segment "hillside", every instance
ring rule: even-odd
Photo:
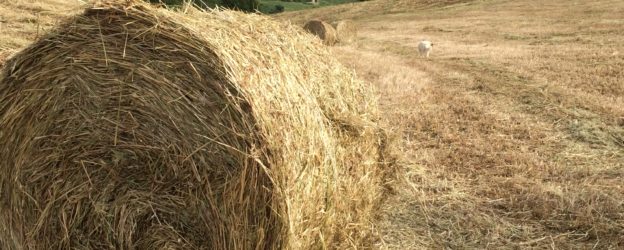
[[[624,73],[624,32],[624,1],[569,2],[563,1],[475,1],[431,5],[431,1],[412,1],[410,5],[392,5],[379,0],[360,4],[281,14],[281,18],[297,23],[313,18],[329,20],[354,19],[360,26],[358,43],[333,49],[336,56],[378,87],[387,121],[401,138],[404,169],[384,209],[380,226],[383,242],[379,246],[395,249],[416,248],[448,249],[477,248],[576,248],[617,249],[624,245],[621,233],[624,229]],[[431,39],[435,43],[431,60],[419,58],[415,46],[423,38]]]
[[[276,6],[283,6],[285,11],[293,11],[324,7],[329,6],[354,2],[358,2],[358,0],[323,0],[318,3],[320,4],[311,4],[309,0],[260,0],[260,6],[259,10],[264,13],[271,13],[275,10]]]
[[[359,19],[364,20],[370,18],[396,13],[414,13],[417,11],[423,11],[440,8],[446,8],[447,6],[469,4],[476,0],[394,0],[384,1],[379,0],[375,1],[370,1],[347,3],[329,7],[286,12],[274,15],[277,18],[290,21],[294,23],[303,25],[307,20],[314,19],[320,19],[329,22],[335,21],[341,19]]]
[[[583,1],[495,0],[472,1],[464,0],[378,0],[282,13],[275,17],[298,25],[315,18],[331,21],[352,18],[360,27],[358,38],[354,44],[333,47],[332,52],[342,63],[353,68],[359,76],[377,87],[385,122],[399,139],[401,170],[380,212],[377,231],[381,237],[375,248],[404,249],[621,249],[624,245],[624,72],[624,2],[616,0]],[[0,60],[37,38],[81,4],[79,0],[21,0],[0,2]],[[435,44],[430,60],[419,58],[416,45],[423,38],[432,40]]]

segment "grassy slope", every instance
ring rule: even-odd
[[[331,22],[340,19],[364,19],[396,13],[402,13],[408,10],[427,10],[433,8],[443,8],[450,5],[459,4],[466,4],[475,0],[378,0],[376,1],[354,2],[323,8],[311,9],[299,11],[293,11],[277,14],[276,18],[287,20],[297,24],[302,24],[311,19],[319,19]]]
[[[278,0],[260,0],[261,5],[260,8],[261,12],[268,13],[275,8],[276,5],[280,5],[284,6],[284,11],[294,11],[322,7],[329,6],[347,3],[356,2],[359,0],[321,0],[318,5],[314,5],[310,3],[306,2],[289,2]]]
[[[624,245],[624,118],[624,23],[624,2],[609,0],[572,3],[562,0],[544,2],[535,0],[515,1],[472,1],[448,6],[435,6],[419,1],[408,7],[376,2],[282,14],[278,16],[299,24],[310,18],[336,19],[353,18],[361,26],[357,44],[334,48],[335,55],[358,71],[359,75],[378,86],[387,121],[401,136],[405,170],[395,185],[395,193],[385,204],[380,225],[384,246],[397,249],[414,248],[477,248],[572,248],[621,249]],[[417,57],[416,45],[421,38],[430,38],[435,44],[432,57],[429,61]]]

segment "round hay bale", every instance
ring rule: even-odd
[[[342,248],[366,244],[373,232],[371,218],[380,198],[387,164],[385,135],[378,125],[377,103],[372,90],[330,56],[326,48],[317,46],[299,28],[273,21],[267,17],[230,11],[190,12],[186,14],[156,8],[139,1],[108,2],[88,9],[11,58],[0,76],[0,249],[277,249]]]
[[[335,27],[337,35],[337,41],[340,43],[352,43],[355,39],[357,35],[357,28],[354,22],[353,22],[349,20],[343,20],[335,23]]]
[[[321,39],[325,45],[330,45],[328,46],[334,45],[337,41],[337,37],[336,30],[330,25],[322,21],[318,20],[311,20],[304,25],[304,29],[310,33],[315,35]]]

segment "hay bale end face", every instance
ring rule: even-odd
[[[357,28],[354,22],[349,20],[344,20],[334,23],[334,25],[337,35],[337,42],[345,44],[351,43],[356,40],[355,39],[357,35]]]
[[[174,249],[299,249],[338,248],[364,244],[372,233],[371,216],[380,197],[385,167],[385,138],[377,123],[377,104],[371,91],[298,28],[273,21],[266,17],[229,11],[191,11],[186,14],[156,8],[138,1],[120,1],[90,8],[11,58],[0,76],[0,245],[0,249],[101,249],[105,248]]]
[[[304,29],[310,33],[315,35],[321,39],[325,45],[330,45],[328,46],[334,45],[337,41],[337,37],[336,30],[329,24],[319,20],[311,20],[304,25]]]

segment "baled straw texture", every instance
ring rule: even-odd
[[[371,215],[381,195],[385,165],[385,136],[377,124],[377,104],[370,89],[328,55],[328,51],[312,36],[295,27],[275,22],[263,16],[224,11],[178,13],[131,1],[92,7],[10,59],[0,78],[0,249],[109,249],[297,249],[340,248],[365,245],[372,232]]]
[[[0,49],[0,70],[5,64],[5,63],[11,56],[16,51],[9,49],[3,49],[5,50]]]
[[[352,43],[355,39],[357,35],[357,28],[354,22],[349,20],[342,20],[335,23],[335,28],[337,35],[337,42],[345,44]]]
[[[315,35],[321,39],[325,45],[329,45],[330,46],[336,44],[337,38],[336,30],[329,24],[319,20],[311,20],[304,25],[304,29],[310,33]]]

